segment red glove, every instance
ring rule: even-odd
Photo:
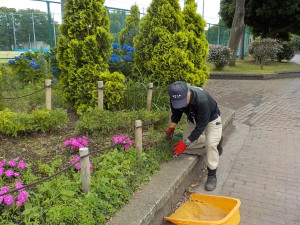
[[[178,155],[182,154],[182,153],[188,146],[183,142],[185,141],[181,141],[177,143],[175,147],[174,147],[172,151],[173,151],[174,154]]]
[[[167,139],[171,139],[173,137],[175,128],[170,128],[166,131]]]

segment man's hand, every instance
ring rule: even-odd
[[[169,128],[166,132],[167,139],[171,139],[173,137],[175,128]]]
[[[185,144],[184,141],[179,141],[181,142],[178,142],[174,148],[172,150],[175,155],[179,155],[183,153],[182,152],[189,146]]]

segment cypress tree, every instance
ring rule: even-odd
[[[140,16],[139,9],[137,5],[133,5],[130,10],[130,15],[127,16],[125,22],[126,27],[122,29],[119,36],[119,42],[121,46],[126,45],[134,46],[133,45],[133,38],[137,35],[139,27],[140,20]]]
[[[109,19],[105,8],[103,5],[105,0],[68,0],[65,6],[66,10],[64,16],[64,23],[59,27],[61,35],[58,41],[58,59],[59,67],[62,72],[59,78],[59,82],[62,88],[75,90],[92,89],[97,88],[97,81],[101,80],[101,72],[107,71],[109,58],[111,53],[112,38],[109,32]],[[81,91],[69,92],[65,91],[63,94],[66,101],[80,113],[90,107],[97,105],[97,91]]]
[[[135,50],[135,73],[142,73],[158,84],[169,84],[177,80],[185,81],[193,85],[203,85],[204,81],[203,76],[191,60],[190,53],[188,46],[191,41],[189,37],[190,33],[185,28],[185,21],[178,0],[153,0],[148,9],[148,13],[141,19],[139,34],[134,38]],[[140,76],[140,74],[135,74],[136,76]]]
[[[206,36],[204,28],[206,24],[204,20],[197,12],[197,5],[195,0],[185,0],[185,6],[183,12],[185,23],[185,27],[189,35],[189,43],[187,47],[189,58],[194,65],[197,71],[197,75],[201,81],[199,82],[203,86],[206,82],[209,77],[209,68],[205,64],[206,59],[208,55],[208,47],[209,45],[207,39],[206,41]]]

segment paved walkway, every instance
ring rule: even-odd
[[[300,225],[300,78],[292,78],[290,79],[262,80],[209,80],[206,89],[209,90],[219,103],[225,106],[236,110],[235,124],[239,133],[239,128],[243,128],[242,131],[247,133],[239,148],[236,152],[230,168],[224,180],[220,185],[220,195],[235,197],[241,199],[242,203],[240,210],[241,214],[241,225],[275,225],[279,224],[294,225]],[[224,153],[221,158],[223,164],[229,163],[228,156],[231,155],[230,150],[225,148]],[[248,131],[245,127],[249,127]]]

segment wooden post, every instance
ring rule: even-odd
[[[45,92],[46,108],[47,109],[51,110],[52,108],[52,101],[51,103],[52,96],[51,81],[51,79],[46,79],[45,82],[45,87],[46,85]]]
[[[149,111],[151,110],[152,94],[153,94],[153,83],[149,83],[148,86],[147,102],[146,110]]]
[[[140,120],[136,120],[135,123],[135,148],[139,151],[143,150],[142,149],[142,121]]]
[[[103,90],[104,84],[103,86],[103,81],[98,81],[98,107],[99,109],[103,109]]]
[[[80,160],[81,168],[82,184],[83,188],[83,192],[86,193],[90,191],[91,183],[90,166],[89,156],[88,156],[81,159]],[[89,151],[88,148],[84,147],[79,149],[80,157],[87,155]]]

